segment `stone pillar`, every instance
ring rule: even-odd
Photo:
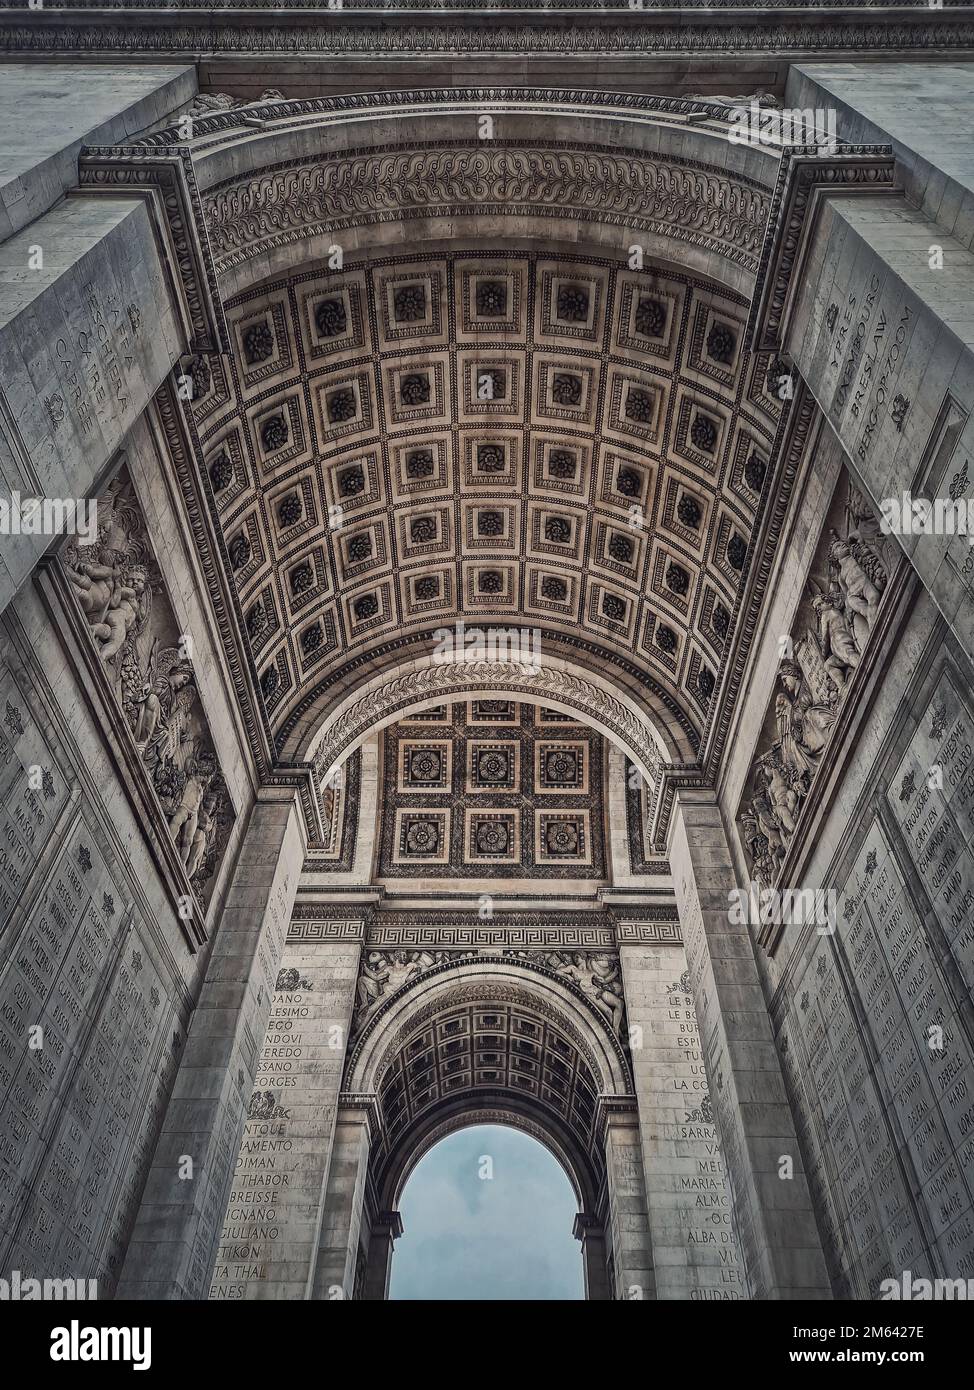
[[[206,1295],[258,1057],[270,1010],[277,973],[306,846],[295,793],[264,793],[254,805],[188,1036],[116,1294],[119,1299],[198,1299]]]
[[[719,808],[711,792],[680,790],[671,830],[669,851],[697,1018],[705,1044],[704,1057],[750,1295],[754,1299],[831,1298],[831,1289],[752,942],[746,923],[736,924],[730,917],[731,891],[737,886]],[[791,1160],[789,1177],[778,1176],[789,1168],[781,1162]]]
[[[604,1228],[597,1218],[587,1213],[579,1212],[575,1219],[573,1235],[581,1242],[584,1277],[585,1297],[587,1301],[604,1301],[613,1297],[608,1281],[607,1256]]]
[[[403,1233],[402,1217],[398,1211],[378,1213],[372,1220],[368,1252],[368,1263],[363,1298],[370,1301],[385,1301],[388,1297],[394,1243]]]
[[[611,1295],[624,1300],[650,1300],[655,1298],[655,1280],[640,1147],[639,1121],[634,1101],[629,1097],[603,1097],[599,1101],[599,1127],[605,1151],[608,1211],[606,1225],[611,1238],[614,1285]]]
[[[684,951],[679,944],[632,944],[620,948],[651,1235],[657,1298],[687,1300],[746,1298],[741,1257],[731,1215],[731,1202],[726,1186]]]
[[[355,1291],[357,1267],[360,1259],[361,1229],[370,1151],[378,1127],[378,1106],[375,1096],[345,1095],[341,1098],[333,1141],[326,1196],[320,1232],[312,1296],[317,1300],[351,1299]]]
[[[271,1011],[244,1130],[210,1293],[212,1299],[249,1299],[300,1300],[308,1297],[314,1268],[360,954],[362,921],[297,923],[334,932],[346,939],[288,943],[281,959]]]

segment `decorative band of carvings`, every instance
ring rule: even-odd
[[[364,920],[331,920],[292,920],[287,935],[287,944],[343,941],[348,942],[362,942],[365,938],[366,928]]]
[[[431,947],[444,948],[489,949],[498,947],[531,949],[592,948],[612,950],[616,947],[616,931],[610,926],[575,927],[570,925],[496,925],[488,923],[473,923],[469,922],[438,925],[375,925],[367,932],[366,943],[371,948],[425,949]]]
[[[220,11],[203,21],[199,11],[188,11],[184,22],[175,22],[172,8],[157,16],[140,8],[137,12],[85,10],[84,22],[45,6],[38,19],[25,8],[17,13],[18,22],[0,25],[0,44],[6,51],[51,54],[164,54],[169,58],[201,58],[215,53],[259,56],[332,55],[337,56],[499,54],[672,54],[692,56],[864,53],[886,54],[921,49],[954,51],[974,48],[974,26],[966,14],[951,16],[948,8],[899,7],[888,17],[868,21],[866,7],[846,8],[842,16],[809,15],[810,5],[780,18],[724,10],[699,17],[638,9],[630,22],[598,20],[559,25],[534,16],[491,14],[487,20],[456,23],[454,15],[423,14],[423,24],[384,13],[381,22],[355,23],[340,13],[303,11],[300,21],[282,22],[280,9],[264,18],[250,6],[237,12]]]
[[[378,153],[374,150],[340,151],[329,158],[266,169],[256,177],[215,188],[205,198],[207,229],[221,271],[266,253],[267,249],[357,225],[438,216],[503,215],[556,216],[567,212],[573,220],[607,223],[674,237],[720,255],[750,271],[756,270],[770,205],[767,191],[729,176],[717,167],[694,166],[659,154],[650,159],[632,152],[566,144],[532,145],[507,140],[497,148],[485,148],[483,143],[411,145]]]
[[[527,672],[523,665],[497,662],[441,663],[406,673],[374,689],[353,704],[330,725],[315,757],[315,768],[326,771],[336,765],[347,749],[359,738],[389,716],[420,701],[461,691],[504,689],[561,703],[591,718],[618,737],[650,773],[658,777],[661,767],[661,756],[650,735],[647,723],[636,716],[621,700],[575,674],[552,667],[541,666],[536,673]]]
[[[264,9],[282,11],[280,0],[233,0],[73,0],[64,8],[87,10],[95,9],[128,13],[159,9],[184,13],[222,11],[232,13]],[[468,16],[490,11],[500,14],[541,8],[538,0],[448,0],[396,0],[395,10],[434,13],[438,10],[453,11]],[[795,0],[723,0],[722,8],[735,18],[750,11],[771,11],[794,7]],[[625,15],[625,0],[558,0],[558,9],[569,9],[596,14],[604,11]],[[865,11],[887,5],[887,0],[807,0],[806,9],[824,11],[841,8],[847,11]],[[714,8],[715,0],[654,0],[654,8],[662,13]],[[334,13],[334,7],[328,5],[327,0],[288,0],[287,10],[321,12],[322,18]],[[391,0],[343,0],[342,8],[348,11],[388,10]],[[962,0],[946,0],[947,6],[959,4]],[[4,0],[12,9],[16,0]]]
[[[687,748],[694,754],[699,746],[699,731],[680,702],[645,670],[602,644],[565,633],[545,631],[543,649],[555,658],[576,662],[581,658],[591,670],[619,672],[621,677],[661,705],[675,734],[675,725],[685,737]],[[345,662],[338,674],[343,680],[355,672],[373,671],[379,661],[387,661],[394,653],[401,653],[404,660],[428,659],[435,640],[435,627],[386,642]],[[293,704],[277,726],[276,747],[283,751],[299,723],[313,708],[322,703],[327,691],[336,682],[334,678],[312,687]],[[472,663],[464,663],[456,669],[472,673],[476,670]],[[498,663],[490,663],[490,670],[502,670]],[[659,761],[659,753],[652,745],[653,756]],[[319,768],[323,767],[320,757],[315,762]],[[486,684],[479,688],[490,689]]]
[[[191,334],[190,348],[196,352],[230,351],[230,346],[191,157],[188,148],[158,152],[139,147],[91,147],[83,147],[79,161],[79,183],[87,191],[145,191],[157,197],[166,223],[162,261],[165,266],[172,256],[178,270],[178,282],[173,286],[185,309]]]
[[[479,111],[513,103],[524,112],[540,106],[554,114],[581,117],[595,109],[646,117],[702,117],[726,121],[736,102],[727,98],[671,97],[580,88],[491,86],[433,88],[370,92],[296,100],[281,98],[235,103],[229,108],[193,116],[193,148],[207,150],[223,136],[273,121],[276,132],[298,122],[305,128],[309,117],[336,119],[365,112],[382,113],[406,108],[411,116],[422,115],[465,103]],[[138,143],[147,148],[167,148],[185,142],[179,123],[142,137]],[[741,176],[735,176],[744,185],[757,187]]]
[[[506,970],[512,966],[556,982],[586,1008],[588,1015],[596,1020],[613,1050],[626,1081],[631,1085],[631,1069],[626,1051],[597,1003],[566,974],[549,966],[542,958],[536,959],[495,952],[486,952],[482,955],[467,955],[438,962],[423,971],[421,977],[425,983],[435,976],[454,975],[458,983],[463,983],[463,972],[471,966],[500,966]],[[353,1076],[364,1046],[395,1003],[404,997],[413,986],[414,981],[407,981],[386,998],[355,1035],[353,1026],[353,1040],[346,1059],[345,1076]],[[502,994],[515,986],[512,980],[494,981],[480,979],[474,987],[473,996],[480,1000]],[[573,1033],[576,1044],[585,1056],[594,1074],[598,1074],[599,1068],[584,1042],[574,1032],[568,1020],[562,1018],[558,1021]],[[531,1007],[551,1013],[549,1006],[535,1000]],[[415,1027],[421,1015],[417,1014],[409,1020],[408,1027]],[[425,1006],[424,1013],[439,1007],[437,1003]]]
[[[375,910],[369,905],[360,907],[351,905],[345,906],[329,902],[299,902],[294,903],[287,935],[288,944],[344,941],[345,942],[363,942]]]
[[[701,762],[709,781],[715,779],[725,749],[731,718],[743,685],[745,668],[756,629],[762,613],[772,570],[796,481],[810,445],[818,437],[814,426],[821,416],[817,402],[803,381],[797,380],[794,399],[786,404],[771,455],[772,462],[777,461],[772,479],[764,488],[755,520],[754,541],[749,550],[745,578],[730,621],[730,631],[736,633],[736,642],[704,742]]]
[[[683,940],[679,922],[659,921],[644,922],[640,921],[620,921],[617,931],[619,944],[668,944],[681,945]]]

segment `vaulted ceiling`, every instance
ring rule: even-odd
[[[655,691],[666,704],[690,751],[697,747],[727,647],[781,408],[767,385],[768,360],[744,351],[746,300],[670,268],[631,270],[626,260],[482,249],[349,261],[341,270],[309,269],[253,290],[226,304],[233,349],[195,382],[194,420],[236,584],[266,713],[279,744],[312,694],[376,659],[454,623],[538,627],[546,642]]]

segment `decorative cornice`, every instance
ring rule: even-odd
[[[630,1095],[615,1095],[603,1094],[598,1097],[596,1103],[595,1131],[601,1144],[605,1144],[608,1128],[613,1122],[629,1127],[638,1126],[638,1110],[636,1098]]]
[[[319,920],[299,920],[296,914],[292,919],[287,935],[287,945],[338,942],[361,942],[365,940],[366,928],[365,918],[341,919],[333,916],[323,917]]]
[[[887,195],[895,190],[895,162],[890,145],[852,145],[843,147],[833,156],[821,156],[806,148],[784,152],[761,258],[758,286],[747,335],[755,351],[781,352],[787,340],[788,326],[823,197],[840,194],[844,196]]]
[[[229,341],[198,190],[189,149],[176,149],[161,153],[136,146],[103,147],[85,146],[79,158],[79,184],[85,193],[146,192],[160,208],[155,229],[161,243],[161,261],[169,274],[177,303],[182,304],[190,348],[195,352],[229,351]],[[179,274],[168,271],[173,264]]]
[[[640,921],[623,918],[621,913],[617,931],[619,945],[652,945],[656,944],[681,945],[683,941],[682,933],[676,909],[661,909],[653,913],[656,920]]]
[[[572,221],[616,225],[642,233],[670,236],[715,254],[754,273],[770,207],[767,193],[714,167],[692,166],[685,161],[587,145],[504,142],[490,149],[476,142],[439,143],[411,144],[382,151],[338,151],[326,158],[262,170],[256,177],[214,188],[204,196],[206,221],[220,273],[278,247],[358,226],[391,221],[482,216],[571,217]]]
[[[383,913],[377,915],[367,934],[367,945],[371,948],[426,949],[431,948],[485,950],[498,948],[545,949],[584,948],[614,951],[616,944],[615,926],[610,914],[594,912],[578,913],[497,914],[489,921],[479,921],[473,913]]]
[[[215,6],[185,11],[136,7],[9,8],[10,18],[0,28],[0,45],[5,51],[41,54],[164,54],[172,60],[202,60],[215,54],[259,57],[412,55],[461,54],[669,55],[712,58],[758,55],[816,56],[844,53],[885,55],[919,50],[962,51],[974,48],[974,28],[969,5],[955,7],[891,6],[873,19],[870,6],[791,7],[791,14],[776,6],[703,9],[699,16],[681,11],[696,8],[587,12],[567,0],[564,16],[547,10],[494,11],[471,17],[456,9],[422,10],[406,0],[394,11],[356,13],[351,1],[340,10],[302,8],[292,17],[268,0],[259,0],[257,5],[234,9]]]
[[[478,5],[466,0],[382,0],[343,0],[342,11],[382,12],[383,16],[411,11],[434,15],[447,11],[461,14],[468,19],[488,11],[498,15],[530,11],[550,15],[552,11],[570,11],[632,17],[628,0],[558,0],[553,7],[540,0],[482,0]],[[208,14],[219,11],[232,14],[273,9],[279,18],[282,10],[278,0],[249,0],[243,5],[237,0],[71,0],[69,4],[49,6],[58,14],[74,10],[136,13],[161,9],[171,13]],[[734,21],[741,15],[795,9],[795,0],[654,0],[654,11],[663,14],[706,9],[711,20],[724,19]],[[866,12],[873,9],[907,12],[930,0],[908,0],[898,5],[877,0],[806,0],[805,11],[813,13],[841,9],[844,13]],[[319,0],[289,0],[287,11],[308,11],[325,16],[334,15],[336,7]],[[0,0],[0,9],[25,10],[30,8],[13,0]],[[946,8],[965,8],[965,0],[942,0]]]

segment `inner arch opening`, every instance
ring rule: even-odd
[[[572,1232],[579,1204],[565,1169],[545,1145],[520,1129],[500,1124],[472,1124],[442,1138],[425,1153],[408,1176],[399,1205],[404,1228],[391,1262],[390,1300],[580,1300],[585,1296],[581,1250]]]

